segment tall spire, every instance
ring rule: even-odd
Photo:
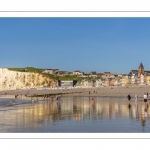
[[[141,61],[139,68],[144,68],[143,64],[142,63]]]
[[[140,73],[144,73],[144,67],[141,61],[138,71]]]

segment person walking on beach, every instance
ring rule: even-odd
[[[135,97],[136,102],[138,97],[136,94]]]
[[[126,97],[128,97],[129,104],[130,106],[130,100],[131,98],[130,94]]]
[[[37,100],[38,102],[38,95],[36,95]]]
[[[147,95],[148,94],[144,93],[144,99],[145,107],[147,104]]]
[[[56,95],[56,99],[58,102],[58,95]]]
[[[128,97],[127,95],[129,102],[131,98],[131,97],[129,94]]]
[[[147,93],[147,102],[148,100],[149,95],[147,91],[146,95]]]
[[[137,101],[138,97],[139,96],[135,95],[135,105],[137,105]]]
[[[45,98],[46,96],[46,100],[48,100],[48,95],[46,93]]]

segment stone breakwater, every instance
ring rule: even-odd
[[[6,68],[0,68],[0,88],[1,92],[3,90],[13,90],[25,88],[34,88],[46,86],[50,86],[54,81],[51,79],[41,74],[37,73],[23,72],[11,71]]]

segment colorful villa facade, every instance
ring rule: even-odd
[[[138,69],[139,70],[131,70],[129,74],[130,77],[131,75],[131,84],[143,84],[141,85],[146,84],[150,84],[150,76],[149,78],[150,74],[150,71],[145,71],[144,68],[143,64],[141,63]]]
[[[126,86],[134,84],[139,85],[150,85],[150,71],[146,71],[145,72],[144,67],[142,63],[140,63],[138,70],[131,70],[129,73],[129,74],[114,75],[108,72],[103,74],[101,74],[101,79],[98,80],[100,81],[94,81],[97,83],[92,87],[97,87],[114,86]],[[84,85],[83,83],[82,85]],[[88,85],[87,83],[86,85]]]
[[[92,80],[88,80],[87,78],[83,78],[83,80],[81,81],[75,82],[77,83],[72,86],[77,87],[99,87],[116,86],[121,86],[136,85],[150,85],[150,71],[145,71],[142,63],[141,62],[137,70],[132,70],[128,73],[130,74],[118,74],[120,75],[109,73],[111,72],[107,72],[96,74],[96,72],[93,72],[89,74],[89,77],[93,75],[95,75],[100,79],[95,79],[94,76]],[[56,80],[55,82],[51,82],[50,86],[51,88],[60,87],[59,84],[56,83]],[[81,71],[77,70],[73,72],[73,75],[80,75],[82,74]],[[68,82],[67,80],[66,82]]]

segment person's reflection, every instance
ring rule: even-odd
[[[51,98],[52,103],[54,100],[52,95]]]
[[[142,116],[141,119],[141,124],[143,128],[143,132],[144,130],[144,126],[145,128],[146,121],[145,117]]]
[[[96,118],[96,114],[95,103],[95,99],[93,97],[91,100],[92,111],[91,109],[92,117],[91,115],[92,118],[91,119],[95,120]]]
[[[131,105],[129,101],[128,105],[129,113],[129,117],[132,117]]]
[[[63,101],[63,100],[60,95],[59,100],[60,104],[60,108],[61,108]]]
[[[138,104],[136,100],[135,105],[136,117],[137,120],[139,118],[138,111]]]
[[[141,115],[141,124],[143,127],[143,132],[145,132],[144,128],[145,130],[144,126],[145,128],[146,123],[146,120],[148,116],[148,106],[145,106],[144,113],[145,114]]]
[[[144,130],[144,128],[146,124],[147,112],[147,107],[145,107],[144,112],[143,116],[142,114],[141,117],[141,124],[143,128],[143,132]]]
[[[94,110],[95,106],[95,101],[93,97],[92,99],[92,107]]]
[[[130,112],[131,109],[131,104],[129,102],[128,106]]]
[[[145,107],[144,113],[144,117],[147,118],[148,114],[147,112],[148,108],[149,107]]]
[[[62,101],[60,98],[60,96],[57,100],[56,98],[56,108],[60,110],[61,109],[61,105]]]

